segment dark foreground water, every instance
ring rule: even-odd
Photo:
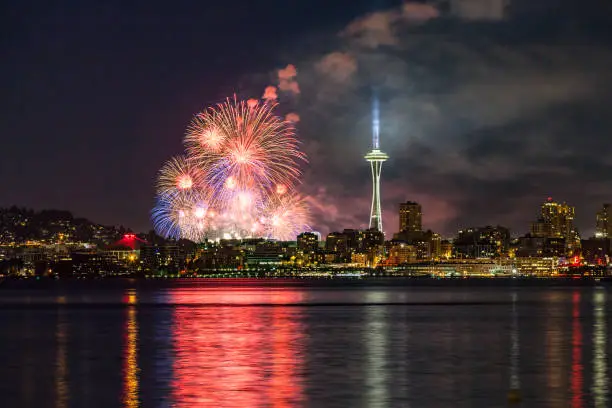
[[[510,389],[519,390],[523,407],[610,407],[611,346],[612,294],[607,288],[380,287],[295,287],[254,283],[234,286],[213,284],[133,289],[54,285],[45,289],[0,289],[0,407],[6,407],[360,407],[505,407]]]

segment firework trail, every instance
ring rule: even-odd
[[[165,164],[160,172],[157,186],[159,202],[151,214],[155,228],[160,235],[174,238],[179,237],[197,241],[207,238],[227,238],[262,237],[280,239],[295,239],[296,234],[307,229],[307,212],[303,201],[296,195],[295,186],[299,183],[301,174],[299,165],[307,159],[299,149],[299,142],[295,135],[296,114],[284,120],[273,113],[278,104],[269,99],[264,104],[256,100],[240,101],[228,99],[224,102],[195,115],[187,130],[184,140],[187,155],[174,158]]]
[[[176,192],[189,192],[199,183],[201,175],[200,169],[196,168],[194,163],[184,156],[179,156],[171,159],[163,166],[159,173],[157,188],[158,194],[163,195],[172,194]]]
[[[176,192],[172,193],[162,194],[158,196],[157,204],[152,213],[152,218],[156,232],[164,237],[176,239],[182,238],[198,240],[196,234],[197,228],[195,220],[197,211],[192,199],[191,195]],[[201,230],[205,229],[204,223]]]
[[[265,232],[264,235],[267,238],[274,238],[285,241],[290,240],[294,240],[299,233],[309,230],[308,224],[309,212],[306,204],[303,198],[296,194],[284,194],[274,196],[268,201],[267,206],[264,212],[267,215],[261,219],[262,226]]]

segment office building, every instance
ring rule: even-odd
[[[556,253],[560,240],[564,240],[565,253],[569,254],[580,248],[580,238],[577,230],[573,224],[575,213],[574,207],[570,206],[565,203],[557,203],[550,197],[541,205],[540,216],[537,221],[532,224],[530,238],[545,239],[550,241],[547,245],[554,250],[551,251]]]
[[[404,232],[422,232],[422,212],[421,205],[415,202],[408,201],[400,204],[399,213],[399,231]]]
[[[597,212],[596,219],[596,225],[595,238],[612,238],[612,221],[610,217],[612,214],[612,209],[610,208],[610,204],[603,204],[602,209]]]

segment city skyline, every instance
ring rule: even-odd
[[[580,7],[567,0],[532,2],[516,0],[506,9],[479,10],[475,1],[467,8],[452,4],[448,12],[420,2],[403,7],[400,1],[385,1],[376,5],[338,4],[324,7],[326,13],[312,13],[324,3],[267,4],[250,11],[251,19],[236,32],[208,45],[204,54],[195,38],[209,38],[222,28],[201,16],[234,14],[226,5],[168,6],[157,2],[148,3],[147,10],[111,1],[103,13],[87,1],[75,10],[62,10],[45,3],[31,9],[15,4],[4,26],[13,31],[15,40],[7,45],[0,77],[7,93],[0,119],[0,133],[7,135],[0,175],[7,192],[0,199],[0,205],[66,209],[105,224],[123,224],[140,231],[151,227],[147,211],[154,205],[153,179],[166,157],[181,153],[180,135],[194,113],[235,93],[244,98],[257,97],[279,70],[292,63],[297,68],[301,93],[280,100],[284,113],[299,113],[298,134],[311,163],[304,167],[304,192],[311,202],[315,229],[324,233],[348,226],[366,229],[372,199],[363,181],[370,171],[361,161],[370,141],[370,90],[375,86],[381,94],[381,128],[390,158],[386,163],[381,201],[384,227],[398,225],[396,204],[410,199],[424,205],[423,226],[447,235],[469,225],[501,224],[519,232],[533,219],[533,210],[547,195],[573,203],[577,209],[575,223],[585,236],[595,233],[591,215],[612,198],[607,179],[612,166],[605,142],[612,125],[605,109],[612,101],[604,91],[612,80],[609,70],[612,39],[605,29],[610,21],[601,1],[593,0]],[[542,18],[552,6],[557,11],[555,22]],[[160,15],[169,16],[168,25],[155,23]],[[251,42],[248,33],[257,30],[263,34]],[[583,41],[592,45],[588,50],[572,45]],[[306,16],[317,17],[316,30]],[[214,62],[201,54],[220,56]],[[271,35],[280,30],[292,37]]]
[[[593,239],[610,239],[612,235],[612,223],[610,210],[612,203],[600,203],[599,208],[592,216],[593,233],[586,233],[578,229],[574,223],[576,210],[574,206],[564,201],[557,202],[552,197],[548,197],[539,203],[539,211],[534,207],[531,220],[522,228],[515,230],[496,222],[485,224],[479,224],[465,225],[449,234],[440,234],[422,223],[423,215],[427,213],[427,208],[423,209],[420,203],[413,201],[396,203],[395,210],[399,225],[389,227],[384,235],[385,240],[391,240],[404,233],[410,234],[428,232],[436,233],[441,238],[450,240],[466,231],[481,228],[495,228],[500,227],[506,229],[511,233],[510,237],[514,239],[527,236],[538,238],[544,237]],[[132,229],[130,225],[100,223],[95,220],[73,214],[69,210],[55,209],[37,209],[14,205],[6,207],[0,207],[0,211],[14,211],[35,214],[59,214],[61,219],[68,218],[91,223],[100,227],[118,229],[135,234],[147,234],[156,231],[153,227],[143,230]],[[323,233],[316,230],[305,230],[298,233],[294,239],[281,240],[264,236],[225,237],[215,236],[207,237],[206,240],[211,241],[222,239],[228,240],[237,239],[260,239],[278,241],[295,241],[298,236],[305,233],[317,235],[321,241],[325,241],[327,236],[339,233],[344,230],[365,232],[372,229],[367,226],[360,228],[350,225],[346,225],[341,228]],[[181,238],[198,243],[199,239],[193,240],[188,237]],[[175,241],[177,237],[165,237]]]

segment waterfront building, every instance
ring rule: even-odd
[[[452,258],[453,248],[453,244],[451,241],[447,240],[441,240],[440,245],[440,257],[439,255],[440,260],[446,259],[447,260],[451,258]]]
[[[366,267],[367,265],[368,256],[366,253],[360,252],[355,252],[351,253],[351,264],[352,264],[356,267]]]
[[[150,272],[160,272],[175,273],[179,271],[184,264],[184,260],[181,256],[178,245],[171,243],[159,245],[155,244],[145,244],[140,247],[140,257],[144,270]]]
[[[520,275],[536,277],[553,277],[559,274],[560,268],[560,258],[556,257],[517,257],[512,259],[513,267],[517,270]]]
[[[85,278],[100,277],[117,276],[131,272],[123,266],[115,256],[105,251],[87,250],[73,252],[71,255],[71,261],[60,263],[54,269],[55,274],[60,277],[70,277]]]
[[[599,238],[595,237],[581,241],[581,250],[582,256],[587,263],[591,265],[608,265],[610,261],[611,249],[611,238]]]
[[[326,250],[318,254],[318,259],[320,264],[329,265],[329,264],[338,263],[343,263],[344,261],[343,256],[345,256],[341,253],[333,251]]]
[[[414,245],[410,245],[402,242],[396,242],[391,245],[388,251],[389,255],[386,264],[391,266],[396,265],[400,265],[418,261],[417,260],[417,249]]]
[[[511,276],[516,273],[512,264],[509,260],[503,259],[496,260],[484,259],[467,259],[441,262],[418,262],[405,265],[398,269],[389,273],[394,276],[419,276],[444,277],[484,277]]]
[[[500,226],[487,226],[478,228],[468,228],[459,232],[453,243],[454,256],[458,258],[482,258],[499,257],[507,255],[510,241],[510,233],[508,229]]]
[[[275,248],[270,246],[265,247],[261,246],[254,252],[246,255],[246,263],[248,267],[264,267],[262,268],[275,267],[280,266],[283,262],[283,253],[279,248]]]
[[[127,247],[113,245],[102,251],[106,256],[115,260],[122,263],[129,263],[138,262],[140,255],[140,250],[137,250]]]

